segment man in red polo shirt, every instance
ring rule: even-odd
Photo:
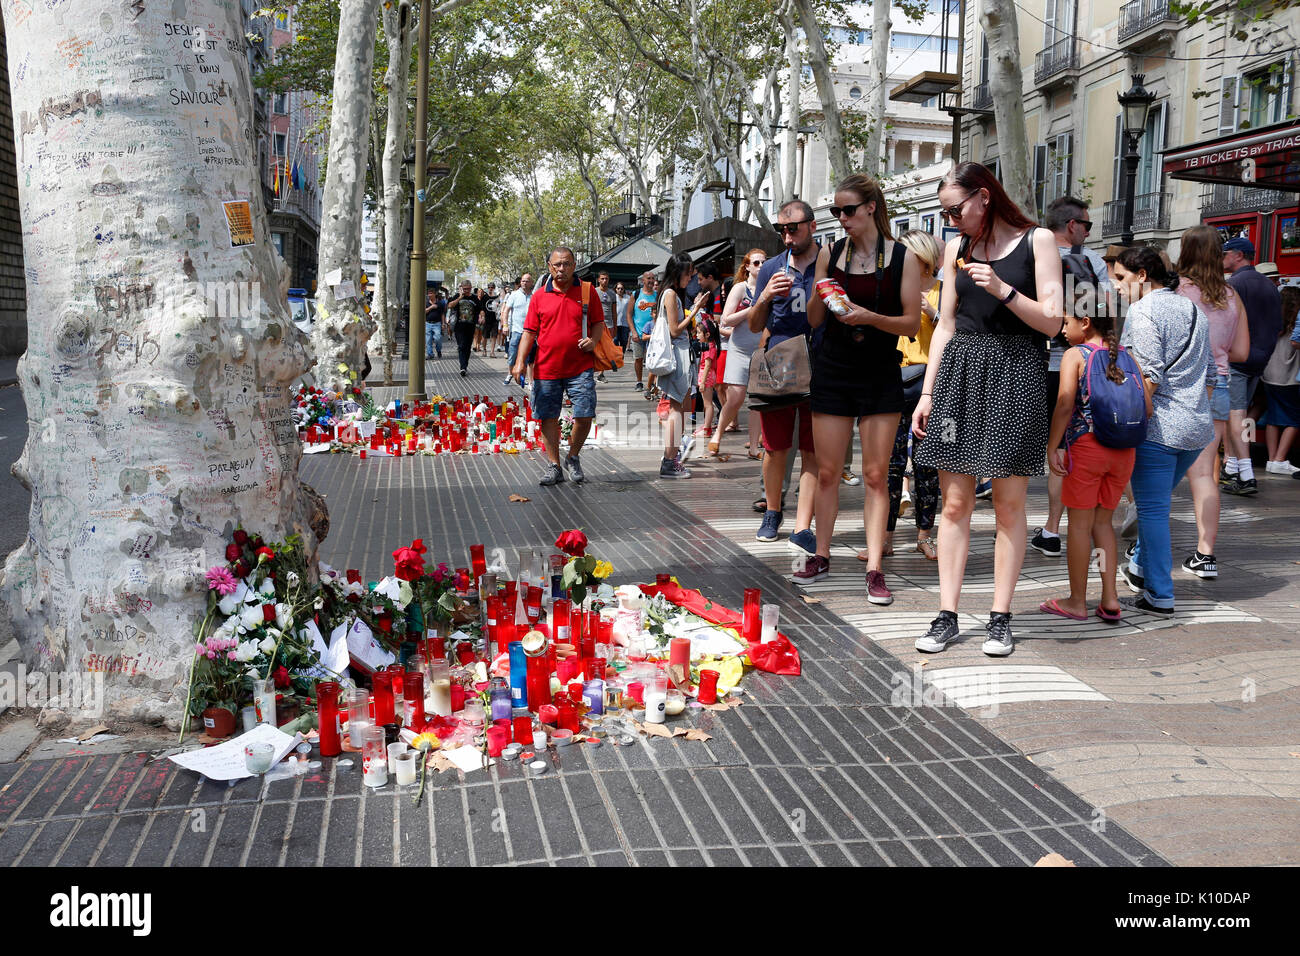
[[[593,351],[600,337],[606,333],[603,309],[593,291],[588,287],[587,320],[584,325],[583,284],[573,278],[577,262],[571,249],[557,246],[548,257],[549,279],[543,282],[530,299],[522,337],[512,374],[517,378],[523,374],[523,363],[536,342],[538,351],[534,367],[533,414],[539,420],[549,464],[538,484],[546,487],[566,480],[559,459],[559,418],[565,392],[573,403],[574,422],[565,463],[575,483],[584,481],[579,456],[594,417],[596,401]]]

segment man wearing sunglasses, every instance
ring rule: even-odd
[[[808,336],[810,352],[819,342],[807,319],[807,304],[813,293],[816,261],[820,248],[814,238],[815,220],[812,208],[803,200],[790,200],[778,210],[776,229],[785,246],[785,253],[768,259],[757,275],[749,323],[752,332],[767,331],[769,348],[796,336]],[[764,458],[762,467],[766,510],[756,538],[761,541],[776,541],[782,518],[782,485],[790,453],[796,442],[801,453],[798,505],[794,532],[790,538],[790,544],[812,554],[817,544],[810,529],[815,503],[818,473],[812,434],[812,415],[807,399],[799,405],[761,413]]]

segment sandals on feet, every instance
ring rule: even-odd
[[[933,536],[929,536],[917,540],[916,551],[923,554],[929,561],[937,561],[937,551],[935,542]]]

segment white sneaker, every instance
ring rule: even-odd
[[[1300,469],[1293,465],[1288,461],[1269,461],[1266,465],[1266,472],[1270,474],[1293,475],[1300,471]]]

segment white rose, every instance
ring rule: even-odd
[[[292,623],[292,610],[289,604],[279,602],[276,606],[276,623],[281,630],[285,630],[289,629]]]
[[[238,596],[238,591],[221,598],[218,602],[218,610],[224,615],[228,617],[235,614],[236,610],[242,606],[242,600]]]
[[[263,613],[260,605],[246,605],[240,615],[240,623],[247,628],[252,629],[257,627],[264,619]]]
[[[258,644],[253,640],[241,642],[236,649],[236,659],[240,662],[250,662],[258,655],[259,651]]]
[[[301,580],[299,575],[295,572],[290,571],[287,575],[287,580],[290,587],[297,587]]]
[[[263,639],[258,646],[263,653],[270,654],[276,649],[276,640],[269,635]]]

